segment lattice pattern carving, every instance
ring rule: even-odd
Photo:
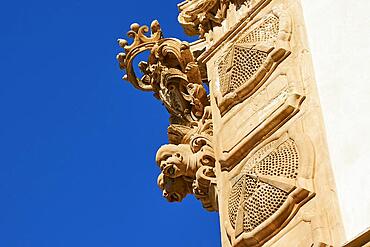
[[[228,212],[232,226],[235,228],[235,223],[238,210],[241,198],[240,194],[241,195],[243,190],[245,186],[244,181],[245,181],[245,177],[243,176],[234,184],[233,189],[230,195],[228,203]]]
[[[250,232],[267,219],[280,208],[280,207],[287,198],[287,193],[283,191],[268,184],[254,180],[254,186],[255,190],[250,197],[246,197],[249,195],[245,194],[246,200],[244,206],[246,210],[243,220],[244,230],[246,232]]]
[[[275,7],[266,15],[258,20],[248,29],[246,29],[237,34],[229,47],[225,47],[224,53],[215,64],[217,71],[219,80],[217,84],[216,98],[222,116],[235,105],[243,101],[252,95],[264,84],[282,61],[290,55],[290,50],[291,22],[289,13],[279,7]]]
[[[218,66],[218,70],[220,81],[220,90],[223,95],[234,91],[249,80],[258,70],[267,59],[268,53],[260,50],[254,49],[247,47],[239,46],[235,46],[233,50],[226,53],[224,57],[220,61]],[[233,60],[230,62],[231,58]]]
[[[238,39],[233,49],[225,54],[219,61],[218,68],[218,72],[220,80],[220,90],[223,96],[224,94],[234,91],[249,80],[258,70],[262,66],[263,62],[267,59],[268,53],[248,47],[244,47],[243,44],[248,44],[262,42],[277,38],[279,30],[279,19],[276,15],[271,14],[255,29]],[[232,60],[232,63],[230,67],[230,60]]]
[[[219,78],[221,83],[220,84],[220,90],[222,94],[226,94],[229,90],[230,80],[230,68],[233,52],[234,51],[230,50],[220,59],[218,69]]]
[[[268,41],[268,40],[277,38],[279,30],[279,26],[280,22],[278,17],[274,15],[270,15],[261,25],[250,32],[237,41],[237,43],[252,43]]]
[[[259,163],[260,164],[256,167],[257,173],[264,175],[276,176],[280,176],[292,179],[296,178],[298,174],[297,171],[298,171],[299,159],[297,148],[293,140],[289,139],[284,143],[277,148],[277,150],[272,152],[272,153]]]
[[[289,192],[277,187],[264,181],[260,177],[264,176],[279,177],[290,179],[296,179],[299,163],[299,156],[297,147],[295,143],[292,139],[287,139],[265,156],[261,160],[257,161],[252,156],[253,165],[247,164],[242,171],[241,176],[233,185],[229,198],[228,205],[229,219],[233,228],[236,228],[236,221],[241,207],[243,212],[243,232],[250,232],[274,214],[288,198]],[[255,156],[261,156],[261,152],[257,152]]]
[[[234,50],[234,58],[232,68],[230,84],[230,90],[231,92],[235,90],[248,81],[257,71],[261,66],[266,59],[268,54],[265,52],[254,49],[236,46]]]

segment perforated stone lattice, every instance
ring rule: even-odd
[[[274,15],[270,15],[262,24],[238,40],[232,50],[228,51],[218,62],[218,72],[220,83],[220,90],[223,96],[224,95],[235,90],[248,81],[258,70],[266,59],[268,54],[260,50],[243,47],[241,44],[252,44],[266,41],[277,38],[279,30],[279,18]],[[251,2],[246,3],[251,5]],[[232,58],[232,63],[229,62]]]
[[[254,49],[236,46],[234,49],[234,55],[231,75],[230,86],[230,91],[233,91],[248,81],[257,71],[261,66],[266,59],[268,55],[267,53]]]
[[[277,211],[287,198],[287,193],[283,191],[268,184],[261,182],[257,182],[255,179],[256,183],[256,189],[251,196],[246,198],[244,205],[244,209],[245,211],[243,220],[244,232],[250,232],[267,219],[274,213]]]
[[[233,50],[228,52],[219,62],[218,69],[219,78],[220,82],[220,90],[223,96],[224,95],[235,90],[248,81],[258,70],[266,59],[268,55],[267,53],[256,49],[253,49],[240,46],[235,46]],[[230,59],[233,59],[231,64]]]
[[[299,162],[299,158],[297,148],[293,140],[289,139],[281,145],[264,159],[262,160],[256,168],[258,173],[264,175],[276,176],[280,176],[292,179],[294,179],[297,177],[297,173]]]
[[[271,15],[259,26],[255,29],[240,39],[237,43],[252,43],[268,41],[268,40],[276,38],[278,34],[279,30],[279,18],[274,15]]]
[[[220,90],[223,95],[229,92],[230,78],[229,73],[230,75],[229,69],[232,57],[232,51],[231,49],[222,57],[221,58],[218,63],[218,72],[220,83]]]
[[[235,229],[236,220],[239,208],[242,207],[244,213],[243,218],[243,227],[245,232],[250,232],[276,212],[286,200],[288,196],[288,193],[282,190],[255,178],[260,174],[264,175],[279,176],[294,179],[297,177],[297,173],[299,162],[298,150],[293,140],[288,139],[273,150],[253,167],[251,167],[247,170],[243,170],[244,175],[233,185],[229,198],[228,207],[229,219],[231,224]]]
[[[235,228],[235,223],[238,209],[240,202],[242,191],[244,186],[245,176],[243,176],[236,182],[233,188],[233,190],[229,198],[228,211],[230,217],[230,221],[233,227]]]

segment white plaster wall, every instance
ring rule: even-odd
[[[350,239],[370,226],[370,0],[347,1],[343,0],[302,0],[303,8],[308,34],[324,116],[330,153],[336,181],[347,238]]]

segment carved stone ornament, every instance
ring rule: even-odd
[[[146,26],[140,26],[136,23],[131,25],[131,29],[127,35],[135,40],[130,46],[127,41],[123,39],[118,40],[119,44],[125,51],[125,53],[120,53],[116,56],[121,68],[126,70],[126,75],[122,78],[127,80],[137,89],[145,91],[153,91],[155,97],[162,101],[168,111],[171,115],[171,123],[178,123],[186,126],[199,119],[203,116],[205,106],[209,105],[207,93],[202,83],[201,73],[198,65],[191,51],[188,43],[172,38],[163,38],[161,29],[158,21],[153,21],[151,25],[151,31],[152,33],[150,37],[144,36],[150,29]],[[136,56],[145,51],[150,51],[148,61],[141,61],[138,66],[143,75],[138,79],[134,69],[134,60]]]
[[[179,202],[188,194],[194,194],[208,211],[218,210],[215,186],[215,176],[214,172],[215,160],[212,143],[213,132],[211,114],[209,106],[209,97],[203,84],[201,72],[188,43],[173,39],[163,38],[159,23],[154,20],[151,25],[151,37],[144,36],[150,29],[146,26],[141,26],[132,23],[128,36],[134,39],[130,46],[126,40],[118,39],[119,45],[124,49],[126,53],[118,53],[117,58],[121,68],[126,70],[126,74],[123,79],[128,80],[136,89],[154,92],[154,96],[163,102],[170,115],[170,125],[168,129],[168,133],[170,144],[163,146],[158,150],[156,160],[161,170],[158,180],[158,185],[162,189],[164,197],[170,202]],[[151,51],[148,60],[144,62],[140,62],[138,66],[143,75],[139,80],[134,69],[134,57],[145,51]]]
[[[161,147],[157,152],[156,161],[161,170],[161,173],[158,178],[158,185],[163,191],[163,196],[170,202],[179,202],[188,194],[194,194],[196,198],[202,202],[204,208],[210,211],[215,211],[218,209],[217,202],[217,197],[215,189],[216,182],[214,169],[215,165],[215,161],[214,152],[212,144],[212,127],[210,119],[202,119],[197,127],[187,132],[186,136],[190,136],[190,139],[183,137],[184,143],[176,145],[174,144],[168,144]]]
[[[313,171],[312,144],[307,140],[306,142],[300,135],[298,141],[292,138],[286,133],[278,139],[266,144],[257,151],[245,162],[238,167],[236,172],[231,173],[231,189],[228,198],[228,218],[225,222],[225,226],[230,240],[234,246],[260,246],[269,239],[276,234],[292,219],[302,205],[312,198],[315,194],[308,189],[302,187],[300,183],[300,178],[305,176]]]
[[[200,35],[201,39],[189,43],[173,38],[164,38],[158,21],[153,21],[150,28],[134,23],[127,34],[133,41],[117,40],[123,51],[117,55],[120,67],[126,74],[123,78],[139,90],[153,92],[155,97],[162,102],[169,114],[168,143],[160,147],[155,158],[160,173],[157,182],[164,198],[171,202],[180,202],[191,193],[207,211],[219,211],[222,247],[267,246],[340,246],[343,232],[326,142],[319,101],[316,89],[301,7],[300,0],[183,0],[178,6],[180,12],[178,19],[188,35]],[[146,57],[143,62],[136,61],[145,52]]]
[[[178,6],[180,13],[178,17],[179,22],[183,27],[185,31],[188,35],[200,35],[200,37],[204,37],[205,33],[211,30],[216,26],[220,26],[222,22],[226,17],[230,5],[234,5],[237,9],[241,7],[244,7],[248,9],[247,17],[250,17],[261,8],[272,0],[187,0],[177,5]]]
[[[263,85],[272,73],[281,62],[290,55],[289,41],[291,33],[291,20],[289,14],[280,7],[275,7],[270,14],[259,20],[254,24],[254,28],[240,34],[232,46],[224,51],[224,55],[220,58],[217,66],[218,70],[219,80],[217,84],[218,88],[217,100],[222,116],[235,105],[243,101],[250,96]]]

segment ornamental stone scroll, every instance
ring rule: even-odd
[[[188,194],[193,194],[207,211],[219,211],[222,247],[269,246],[277,247],[294,246],[340,246],[344,235],[328,152],[321,112],[299,0],[186,0],[179,4],[179,21],[188,35],[200,35],[199,40],[189,43],[173,38],[164,38],[159,22],[154,21],[150,28],[133,23],[127,35],[133,39],[132,45],[120,38],[119,45],[125,50],[117,56],[120,66],[128,74],[123,77],[139,90],[153,92],[155,97],[161,101],[169,113],[168,142],[157,150],[156,160],[160,173],[157,181],[164,197],[170,202],[181,202]],[[133,59],[145,51],[150,52],[146,60],[136,65],[141,72],[141,76],[137,76]]]

